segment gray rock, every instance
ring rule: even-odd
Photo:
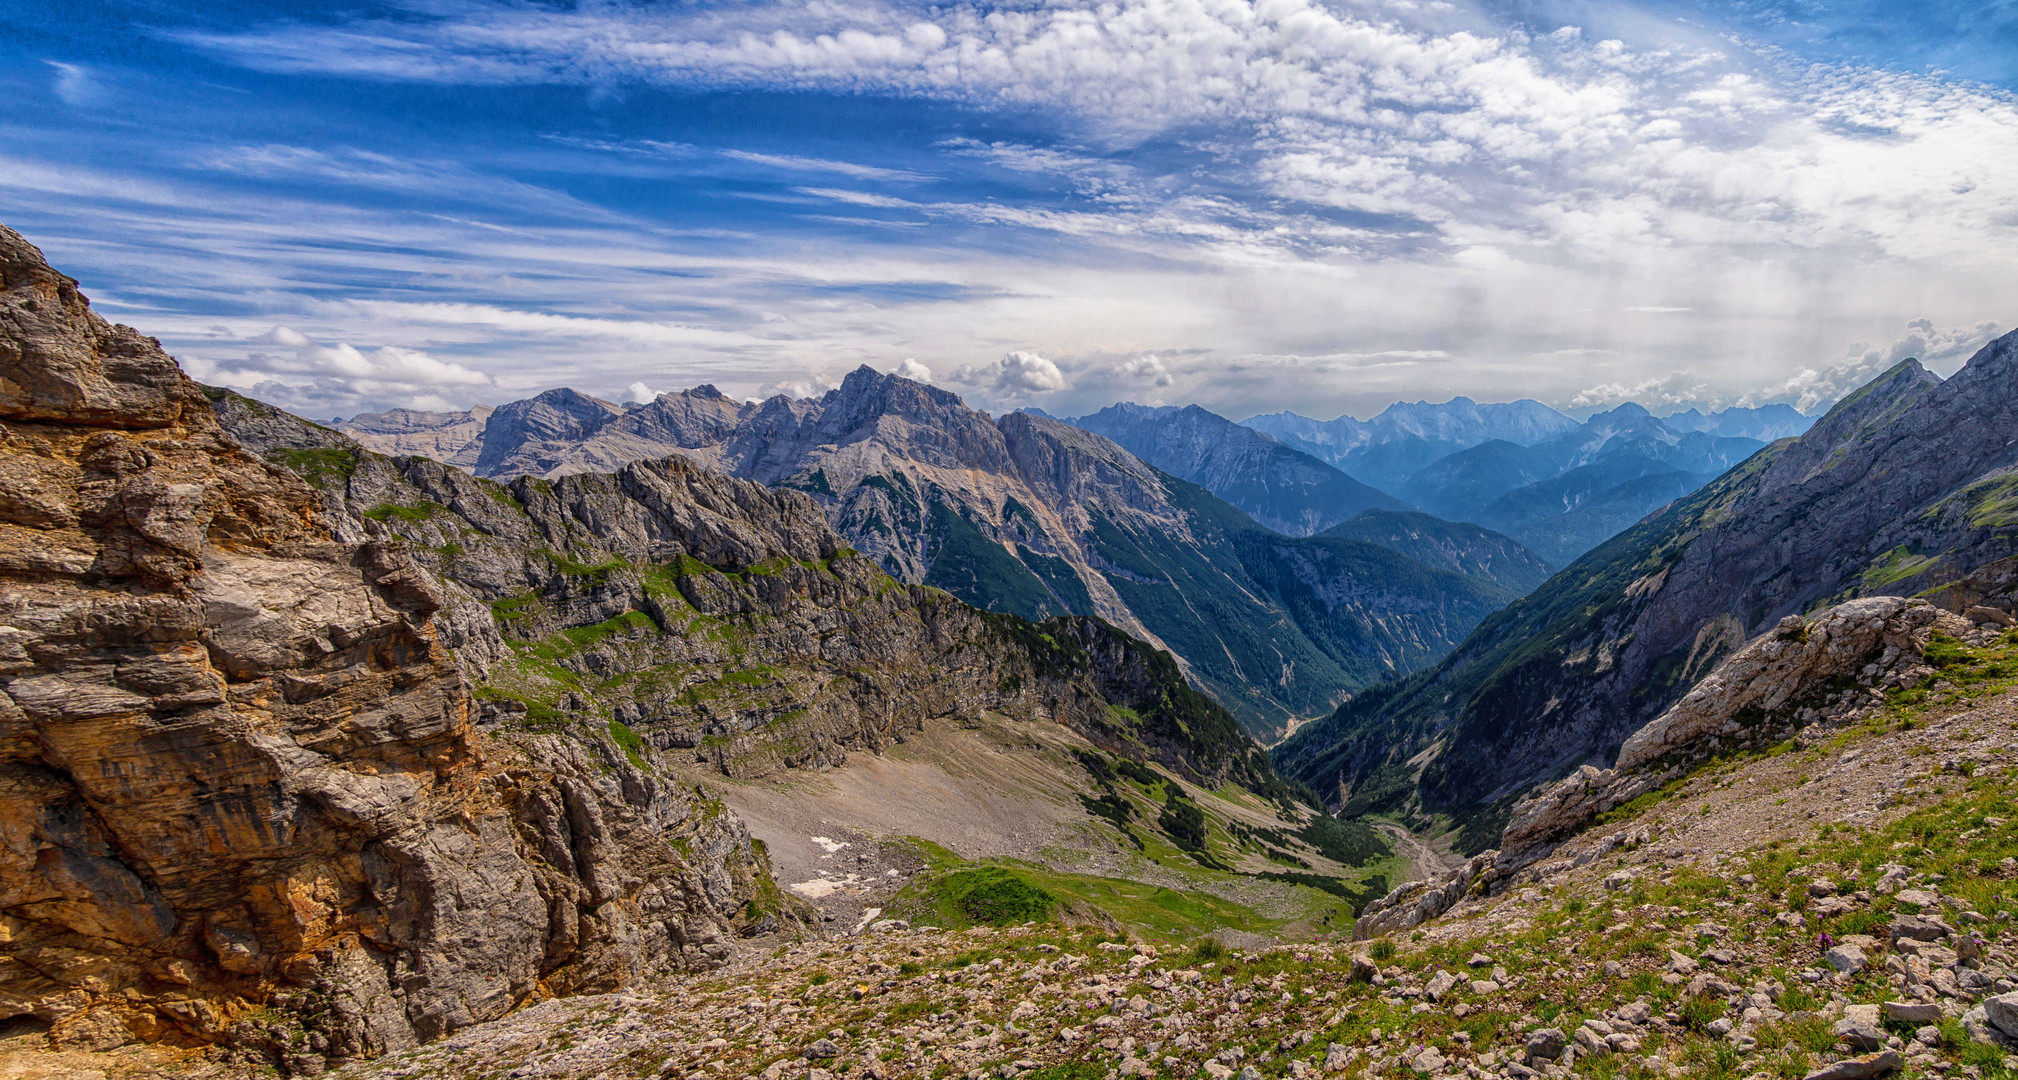
[[[1877,1053],[1847,1058],[1808,1073],[1805,1080],[1866,1080],[1887,1075],[1899,1069],[1904,1063],[1902,1056],[1896,1051],[1887,1050]]]
[[[1848,974],[1852,974],[1862,971],[1867,963],[1867,958],[1862,949],[1854,945],[1845,944],[1833,947],[1825,953],[1824,960],[1835,970]]]
[[[2018,992],[1997,995],[1984,999],[1979,1006],[1983,1011],[1988,1022],[2009,1038],[2018,1039]]]
[[[803,1056],[809,1060],[830,1060],[839,1056],[841,1052],[840,1047],[829,1038],[821,1038],[808,1046],[803,1052]]]
[[[1839,1041],[1858,1052],[1870,1052],[1885,1049],[1887,1036],[1882,1030],[1867,1023],[1847,1018],[1836,1023],[1833,1027],[1833,1031]]]
[[[1932,917],[1912,915],[1896,915],[1889,924],[1889,936],[1894,943],[1904,939],[1926,942],[1939,941],[1952,935],[1953,929],[1940,919]]]
[[[1917,1002],[1887,1001],[1882,1004],[1884,1017],[1888,1021],[1922,1024],[1937,1023],[1944,1016],[1939,1005],[1931,1002]]]
[[[1526,1041],[1524,1050],[1526,1059],[1530,1064],[1546,1061],[1553,1061],[1560,1057],[1568,1045],[1569,1040],[1560,1028],[1545,1028],[1530,1033]]]

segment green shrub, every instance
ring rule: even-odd
[[[1007,869],[994,866],[950,873],[938,883],[937,891],[965,917],[976,923],[999,926],[1046,919],[1057,905],[1056,898]]]
[[[1384,937],[1373,942],[1368,954],[1375,961],[1384,963],[1393,959],[1397,951],[1396,945],[1390,940]]]

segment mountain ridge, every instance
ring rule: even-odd
[[[1800,437],[1780,440],[1715,481],[1602,545],[1487,622],[1435,669],[1349,704],[1276,749],[1278,766],[1340,799],[1406,801],[1419,786],[1398,778],[1381,747],[1445,745],[1420,775],[1423,802],[1473,813],[1582,759],[1605,760],[1624,736],[1674,700],[1723,657],[1780,617],[1859,596],[1935,594],[1951,607],[2010,593],[2009,565],[2018,544],[2006,498],[2018,453],[2004,435],[2018,414],[2018,334],[1991,342],[1945,382],[1908,360],[1844,399]]]
[[[524,473],[547,478],[675,453],[744,478],[805,493],[821,504],[834,528],[901,581],[942,587],[970,603],[1034,618],[1066,614],[1095,614],[1177,654],[1189,672],[1252,728],[1264,733],[1329,709],[1358,687],[1429,662],[1511,595],[1498,583],[1431,570],[1388,548],[1335,538],[1280,545],[1244,515],[1203,489],[1154,469],[1104,436],[1048,418],[1017,412],[995,419],[965,407],[956,394],[863,367],[821,398],[738,402],[709,387],[662,395],[653,402],[623,408],[568,391],[551,391],[492,413],[476,471],[500,478]],[[1312,590],[1320,565],[1370,575],[1349,589]]]

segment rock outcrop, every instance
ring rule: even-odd
[[[288,1071],[315,1072],[325,1059],[391,1051],[500,1014],[534,993],[620,986],[657,972],[719,963],[764,869],[733,816],[633,761],[611,738],[578,731],[484,736],[473,725],[474,700],[442,639],[443,588],[396,537],[334,538],[318,494],[291,472],[246,453],[221,427],[209,401],[152,339],[108,322],[19,235],[0,226],[0,778],[0,1017],[35,1016],[57,1040],[104,1047],[135,1039],[235,1043]]]
[[[1767,746],[1800,733],[1815,734],[1864,714],[1889,689],[1918,685],[1936,673],[1925,657],[1937,633],[1961,640],[1987,640],[2009,615],[2000,609],[1981,609],[1982,625],[1921,600],[1884,596],[1846,602],[1807,618],[1790,616],[1722,663],[1670,709],[1626,739],[1611,770],[1587,766],[1516,803],[1496,849],[1477,855],[1461,870],[1439,880],[1406,883],[1364,910],[1355,926],[1355,937],[1372,937],[1419,925],[1477,890],[1497,891],[1605,814],[1683,775],[1711,755]],[[1613,844],[1634,844],[1633,834],[1606,838]]]

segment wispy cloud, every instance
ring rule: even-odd
[[[861,362],[961,373],[978,405],[1028,401],[1076,412],[1128,394],[1201,401],[1233,415],[1291,407],[1329,415],[1442,393],[1604,403],[1628,396],[1822,400],[1910,320],[1961,328],[2000,317],[2018,214],[2018,100],[1981,85],[1802,57],[1643,12],[1615,36],[1593,17],[1546,33],[1454,5],[1160,0],[997,6],[834,0],[805,4],[543,6],[483,0],[231,27],[212,18],[145,32],[225,62],[270,94],[327,94],[342,101],[288,100],[264,134],[162,103],[159,138],[90,119],[111,104],[148,116],[120,72],[66,58],[46,71],[60,124],[16,115],[0,132],[0,182],[11,217],[85,274],[97,298],[216,370],[291,379],[298,394],[324,393],[297,355],[250,342],[275,323],[371,357],[399,348],[493,377],[487,384],[434,385],[385,377],[376,393],[499,395],[564,380],[607,395],[711,380],[736,393],[805,386]],[[422,98],[472,125],[497,124],[497,86],[539,107],[459,141],[400,112]],[[335,105],[360,110],[345,126],[296,122]],[[330,383],[333,403],[366,394]]]

